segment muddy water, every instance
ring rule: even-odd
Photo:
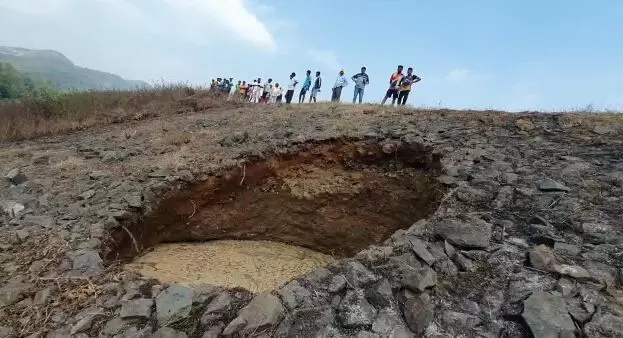
[[[154,278],[166,283],[197,284],[204,283],[232,288],[241,287],[256,292],[275,289],[296,277],[324,266],[333,261],[333,257],[300,247],[275,242],[263,241],[245,241],[223,240],[200,243],[179,243],[158,245],[151,251],[135,259],[131,264],[127,264],[126,268],[148,277]]]

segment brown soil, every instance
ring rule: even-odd
[[[395,151],[384,150],[376,143],[334,141],[313,145],[304,145],[292,154],[275,156],[267,160],[247,164],[235,171],[211,177],[204,182],[164,199],[142,222],[126,225],[136,240],[141,250],[165,242],[185,242],[229,239],[246,240],[267,240],[300,246],[338,257],[350,256],[372,244],[383,241],[400,228],[405,228],[435,211],[444,189],[433,179],[440,160],[427,149],[414,144],[399,144]],[[131,259],[136,253],[132,239],[123,228],[113,236],[117,245],[109,254],[108,259]]]
[[[205,284],[222,286],[231,289],[239,287],[255,292],[261,292],[276,289],[298,276],[308,273],[333,261],[333,257],[303,248],[279,243],[264,241],[247,241],[225,240],[202,243],[170,243],[158,245],[152,250],[124,266],[129,270],[165,283],[176,283],[190,285],[198,285]]]

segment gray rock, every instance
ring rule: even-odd
[[[375,282],[379,280],[379,277],[375,275],[360,263],[358,261],[350,260],[345,263],[343,269],[343,273],[348,283],[354,287],[364,287]]]
[[[563,298],[547,292],[534,292],[524,303],[524,309],[522,316],[530,329],[534,337],[552,338],[565,337],[575,337],[576,328],[572,320],[567,311],[566,304]]]
[[[378,314],[372,325],[372,331],[378,334],[382,337],[389,337],[393,338],[406,337],[414,337],[413,333],[409,331],[402,319],[400,314],[390,309],[382,309]]]
[[[302,287],[298,281],[294,280],[281,288],[278,292],[286,306],[291,310],[297,308],[310,298],[311,294],[306,288]]]
[[[391,285],[387,279],[383,279],[365,290],[365,294],[368,301],[377,308],[382,308],[389,307],[393,304],[394,298],[392,291]]]
[[[411,244],[412,248],[412,249],[415,254],[430,266],[432,266],[433,265],[435,261],[435,257],[427,250],[426,245],[424,242],[416,238],[412,237],[408,239]]]
[[[578,289],[575,282],[572,280],[565,278],[560,278],[558,281],[556,289],[558,291],[565,297],[569,297],[570,298],[576,296],[578,293]]]
[[[84,275],[89,276],[93,276],[99,274],[103,269],[103,262],[99,255],[98,251],[91,249],[80,249],[67,253],[72,262],[72,269],[79,272]]]
[[[547,192],[554,192],[558,191],[563,192],[569,192],[570,190],[571,189],[562,184],[550,178],[546,177],[538,182],[538,186],[539,190]]]
[[[155,338],[188,338],[187,334],[183,332],[175,330],[175,329],[167,327],[163,327],[159,329],[150,337]]]
[[[0,338],[8,338],[13,337],[13,332],[14,332],[12,328],[5,326],[0,326]]]
[[[232,304],[233,298],[228,291],[223,291],[209,303],[206,309],[205,314],[210,314],[215,313],[222,312],[229,308]]]
[[[464,222],[457,220],[447,220],[436,225],[434,230],[436,234],[442,237],[452,244],[461,248],[488,248],[492,233],[492,228],[491,224],[477,218],[475,218],[468,222]]]
[[[92,326],[93,320],[98,316],[102,314],[90,313],[88,313],[83,316],[77,323],[72,326],[70,333],[72,335],[89,330]]]
[[[0,200],[0,206],[4,214],[5,214],[12,218],[16,218],[21,212],[25,210],[25,206],[22,204],[15,201],[9,200]]]
[[[476,266],[473,262],[473,261],[463,255],[459,253],[458,252],[454,259],[454,261],[458,267],[461,271],[472,272],[476,271]]]
[[[614,337],[619,337],[623,331],[623,317],[621,316],[610,314],[602,314],[600,315],[596,315],[590,322],[586,324],[584,328],[584,332],[586,337],[595,337],[599,338]]]
[[[48,287],[38,291],[35,295],[33,299],[33,304],[38,306],[45,305],[47,304],[52,294],[52,287]]]
[[[79,195],[79,198],[83,200],[87,200],[91,198],[95,195],[95,190],[91,189],[88,190]]]
[[[550,248],[545,245],[540,245],[530,250],[529,256],[530,264],[534,267],[541,270],[546,271],[553,271],[553,266],[557,264],[556,258],[554,254]]]
[[[279,326],[277,330],[276,337],[324,337],[320,334],[330,329],[329,328],[334,320],[334,314],[331,307],[315,307],[311,308],[301,308],[289,313]]]
[[[587,270],[579,266],[566,265],[563,264],[559,265],[554,265],[551,270],[559,274],[572,277],[576,279],[583,280],[587,280],[591,279],[591,276]]]
[[[148,299],[142,298],[140,299],[136,299],[124,302],[122,305],[120,314],[121,318],[138,318],[147,319],[151,318],[152,308],[154,304],[154,299]]]
[[[376,309],[367,301],[362,290],[348,290],[346,294],[339,304],[338,311],[338,318],[343,327],[349,328],[353,328],[372,324],[377,313]]]
[[[133,195],[130,195],[124,196],[124,200],[127,202],[130,207],[138,209],[142,208],[143,204],[141,195],[135,195],[137,194]]]
[[[599,135],[601,135],[612,134],[616,132],[616,130],[610,126],[598,125],[593,128],[593,132]]]
[[[221,322],[216,325],[214,325],[210,327],[203,333],[202,338],[219,338],[225,327],[225,324]]]
[[[192,306],[193,292],[190,288],[177,284],[169,287],[159,294],[156,300],[156,310],[158,323],[163,326],[170,322],[185,318],[189,316]]]
[[[23,174],[19,168],[14,168],[7,173],[6,178],[8,180],[14,185],[18,185],[27,181],[27,177]]]
[[[247,335],[253,332],[255,334],[261,333],[261,331],[268,328],[272,328],[280,322],[284,315],[285,309],[278,297],[268,292],[264,292],[256,296],[252,301],[239,311],[238,316],[223,330],[223,335],[227,336],[236,333],[243,335]]]
[[[331,278],[331,279],[328,286],[328,291],[332,293],[337,293],[343,290],[346,286],[346,279],[344,275],[336,275]]]
[[[590,320],[595,310],[594,306],[585,306],[585,303],[581,300],[577,298],[571,298],[566,300],[567,304],[567,309],[570,315],[579,323],[584,324]]]
[[[15,281],[16,282],[10,282],[3,286],[0,290],[0,308],[14,304],[22,299],[23,294],[29,291],[33,286],[32,284]]]
[[[125,330],[130,326],[130,323],[126,320],[123,319],[119,317],[115,317],[109,321],[105,324],[101,331],[104,335],[111,336],[117,335],[121,333]]]
[[[445,311],[442,316],[442,321],[445,325],[446,328],[451,328],[451,330],[457,334],[468,332],[472,332],[475,327],[481,324],[481,319],[476,316],[454,311]]]
[[[93,171],[89,174],[89,178],[95,180],[103,178],[108,176],[108,174],[102,171]]]
[[[405,269],[400,272],[399,283],[403,286],[415,292],[424,292],[427,288],[435,286],[437,282],[437,275],[435,271],[426,265],[425,267],[416,269]]]
[[[406,323],[411,330],[419,335],[421,335],[432,321],[434,316],[434,309],[427,294],[420,294],[419,296],[407,299],[403,308],[403,313]]]
[[[22,224],[26,226],[40,226],[44,228],[53,228],[56,223],[55,222],[54,218],[53,218],[49,216],[45,216],[25,215]]]
[[[560,242],[556,242],[554,246],[554,253],[567,256],[574,257],[579,255],[581,251],[581,249],[579,246],[571,244]]]

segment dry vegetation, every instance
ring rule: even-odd
[[[15,101],[0,102],[0,142],[28,139],[40,136],[51,135],[68,131],[81,129],[97,125],[116,123],[132,120],[140,120],[153,117],[226,106],[227,102],[223,97],[209,94],[207,90],[183,85],[163,85],[152,89],[140,89],[129,91],[96,91],[65,93],[48,97],[29,98]]]

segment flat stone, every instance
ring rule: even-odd
[[[434,229],[435,233],[445,239],[451,244],[459,247],[468,249],[471,248],[488,248],[492,233],[492,225],[478,218],[475,218],[465,222],[458,220],[447,220],[436,225]]]
[[[346,279],[344,275],[336,275],[331,278],[331,279],[328,286],[328,291],[332,293],[337,293],[343,290],[346,286]]]
[[[372,331],[377,334],[381,337],[396,338],[405,338],[414,337],[414,334],[408,329],[406,325],[402,319],[402,315],[391,309],[382,309],[378,314],[372,325]]]
[[[377,308],[381,308],[390,307],[393,303],[394,298],[392,290],[391,285],[387,279],[383,279],[369,288],[365,290],[366,299],[373,305]]]
[[[623,331],[623,317],[621,316],[610,314],[603,314],[597,315],[591,321],[586,324],[584,328],[584,332],[586,337],[596,337],[600,338],[611,337],[616,337],[620,336]]]
[[[349,290],[341,301],[338,308],[338,318],[343,327],[350,328],[354,328],[373,324],[377,311],[366,299],[362,290]]]
[[[224,323],[219,323],[219,324],[211,326],[205,331],[201,337],[202,338],[219,338],[222,332],[225,327]]]
[[[156,310],[158,323],[163,326],[170,322],[188,317],[192,307],[193,292],[190,288],[176,284],[169,287],[160,293],[156,299]]]
[[[79,198],[83,200],[87,200],[91,198],[95,195],[95,190],[91,189],[88,190],[79,195]]]
[[[14,185],[18,185],[27,181],[27,177],[23,174],[19,168],[14,168],[7,173],[6,178],[8,180]]]
[[[40,226],[44,228],[53,228],[56,223],[55,222],[54,218],[50,216],[45,216],[25,215],[22,224],[26,226]]]
[[[80,249],[67,253],[72,262],[72,269],[81,273],[85,275],[91,276],[96,275],[103,270],[103,262],[97,251],[92,249]]]
[[[556,289],[565,297],[573,297],[578,294],[578,289],[575,282],[572,280],[565,278],[560,278],[557,284],[557,285]]]
[[[534,337],[552,338],[567,337],[575,337],[576,329],[572,319],[568,314],[565,301],[562,297],[546,292],[539,291],[532,294],[528,299],[524,301],[524,309],[522,316],[530,329]]]
[[[428,251],[426,247],[426,243],[416,238],[410,238],[409,241],[411,244],[413,252],[420,258],[430,266],[432,266],[433,265],[435,261],[435,257]]]
[[[108,175],[106,172],[100,171],[91,171],[93,172],[89,173],[89,178],[94,180],[99,179],[105,177],[109,176]]]
[[[21,299],[23,294],[31,289],[33,285],[29,283],[22,283],[18,282],[12,283],[11,282],[0,288],[0,308],[11,305],[17,302]]]
[[[562,242],[556,242],[554,246],[554,252],[557,254],[573,257],[580,255],[581,249],[579,246]]]
[[[208,314],[222,312],[229,308],[232,304],[233,298],[228,291],[223,291],[209,303],[206,309],[205,313]]]
[[[258,334],[265,329],[274,327],[280,322],[284,315],[285,309],[278,297],[268,292],[264,292],[253,298],[253,300],[238,312],[238,316],[224,329],[223,333],[224,337],[236,333],[241,335]]]
[[[163,327],[159,329],[150,337],[153,338],[188,338],[187,334],[169,327]]]
[[[429,298],[425,293],[420,295],[406,300],[403,309],[403,313],[406,323],[411,330],[419,335],[421,335],[432,321],[434,316],[434,309]]]
[[[379,280],[379,277],[374,274],[363,265],[357,261],[352,260],[345,263],[343,270],[344,277],[345,277],[348,283],[354,287],[364,287],[375,282]]]
[[[585,269],[579,266],[575,266],[562,264],[558,265],[554,265],[551,270],[559,274],[569,276],[576,279],[582,280],[586,280],[591,279],[590,273]]]
[[[550,178],[546,177],[538,182],[538,186],[539,190],[547,192],[553,192],[557,191],[562,192],[569,192],[570,190],[571,189],[562,184]]]
[[[154,299],[148,299],[142,298],[140,299],[136,299],[125,302],[122,305],[120,314],[121,318],[138,318],[147,319],[151,318],[152,308],[154,304]]]
[[[327,306],[328,307],[320,307],[304,308],[298,309],[288,314],[278,327],[277,332],[274,336],[279,337],[324,337],[320,334],[330,329],[331,326],[334,320],[334,312],[332,308]]]
[[[599,135],[613,134],[616,130],[610,126],[598,125],[593,128],[593,132]]]
[[[310,293],[306,288],[302,287],[300,283],[296,280],[287,284],[281,288],[278,292],[286,306],[291,310],[296,308],[303,304],[307,300],[311,297]]]
[[[415,292],[424,292],[427,288],[435,286],[437,282],[437,275],[435,271],[429,267],[427,266],[422,268],[412,269],[402,269],[400,276],[400,284],[405,287]]]
[[[119,334],[129,327],[130,325],[128,321],[123,319],[119,317],[115,317],[109,321],[105,324],[101,331],[104,335],[110,336],[114,336]]]
[[[124,200],[127,202],[130,207],[138,209],[142,208],[143,204],[142,197],[141,195],[126,195],[128,196],[124,196]]]
[[[474,328],[482,323],[481,319],[477,316],[459,312],[453,311],[445,311],[442,316],[442,322],[448,327],[453,328],[455,333],[471,332]]]
[[[530,250],[529,256],[530,264],[534,267],[541,270],[546,271],[553,271],[553,266],[557,264],[556,258],[554,254],[550,248],[545,245],[540,245]]]

